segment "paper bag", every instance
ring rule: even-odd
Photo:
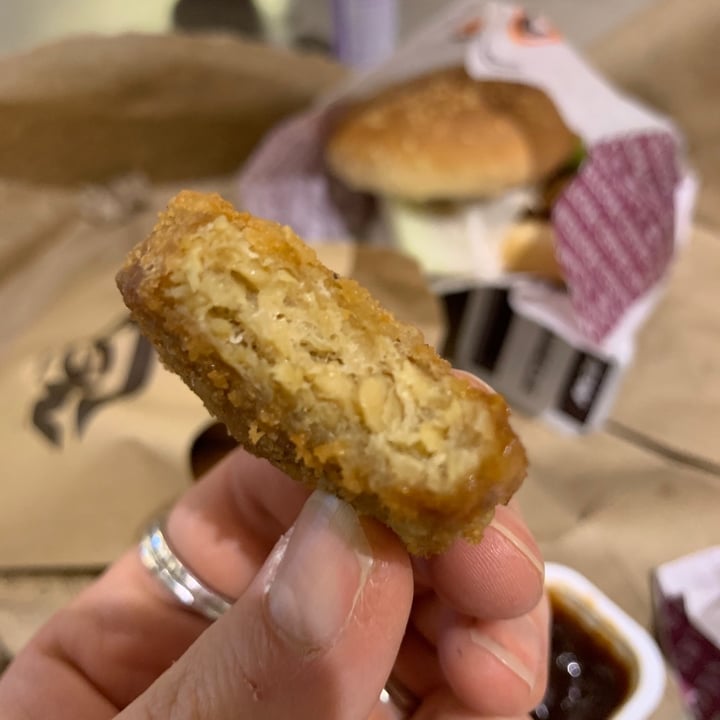
[[[15,206],[0,205],[6,240],[25,236],[24,250],[12,272],[3,277],[0,296],[20,311],[19,322],[13,313],[2,317],[3,352],[0,358],[0,387],[7,403],[0,422],[0,439],[7,468],[0,507],[0,565],[5,567],[101,565],[135,536],[147,516],[174,498],[189,480],[186,445],[207,417],[199,401],[193,399],[176,378],[160,369],[149,346],[130,321],[114,284],[114,274],[128,249],[149,231],[167,193],[163,191],[145,194],[146,208],[117,223],[105,225],[83,215],[79,194],[5,186],[5,193],[14,196]],[[41,208],[49,197],[55,200],[54,212],[61,213],[65,221],[52,228],[33,221],[33,208]],[[10,224],[18,208],[25,210],[25,222]],[[139,409],[131,400],[142,392],[146,400]]]
[[[312,98],[334,85],[344,74],[339,66],[319,56],[292,54],[227,35],[128,35],[115,37],[94,36],[60,41],[26,53],[0,59],[0,177],[43,183],[64,184],[103,181],[130,171],[142,172],[152,180],[164,181],[209,176],[235,171],[268,127],[290,113],[306,107]]]
[[[151,346],[131,321],[113,281],[125,252],[150,230],[157,210],[171,194],[168,189],[152,191],[148,209],[114,226],[100,226],[80,216],[51,236],[55,245],[64,248],[66,268],[45,308],[20,328],[13,328],[14,341],[0,361],[0,392],[7,402],[0,424],[6,471],[0,515],[0,567],[97,566],[111,560],[137,535],[150,515],[171,502],[203,469],[234,445],[221,431],[205,435],[192,453],[196,441],[213,422],[197,397],[177,377],[160,366]],[[389,250],[328,246],[320,257],[337,270],[362,281],[401,318],[420,326],[432,342],[442,326],[441,311],[414,262]],[[34,279],[26,272],[29,285],[39,284],[47,271],[41,261]],[[67,268],[71,252],[77,255],[76,268]],[[380,265],[386,274],[374,272]]]
[[[14,127],[20,135],[35,127],[39,151],[28,141],[23,152],[27,162],[1,148],[8,138],[0,131],[0,213],[0,301],[8,311],[0,316],[0,391],[6,403],[0,422],[0,440],[5,466],[0,507],[0,568],[99,567],[111,560],[136,539],[148,518],[170,503],[203,470],[235,444],[215,424],[195,395],[175,376],[160,367],[154,352],[132,323],[113,279],[128,250],[148,233],[170,196],[183,187],[229,193],[229,181],[218,174],[238,163],[251,144],[277,117],[306,103],[342,72],[327,61],[271,50],[228,37],[132,37],[70,41],[0,62],[12,70],[0,74],[0,129]],[[322,258],[336,270],[366,284],[399,318],[418,325],[431,343],[441,341],[443,313],[413,261],[383,248],[326,247]],[[216,177],[159,184],[153,178],[208,174]],[[89,182],[121,173],[101,186]],[[59,134],[54,119],[68,126]]]

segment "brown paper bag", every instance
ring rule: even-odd
[[[128,35],[116,37],[89,37],[67,40],[0,60],[0,177],[43,183],[64,184],[107,180],[133,169],[159,181],[210,176],[234,171],[271,124],[307,105],[311,99],[337,82],[343,73],[339,66],[319,56],[292,54],[227,35]]]
[[[148,193],[146,209],[115,225],[101,225],[83,215],[79,195],[5,186],[17,204],[0,206],[0,217],[9,249],[18,236],[14,272],[6,272],[0,285],[0,298],[20,311],[2,317],[3,354],[0,358],[0,388],[7,402],[0,429],[7,471],[0,508],[0,563],[3,567],[101,564],[118,548],[116,538],[131,538],[145,515],[171,499],[187,481],[187,457],[179,448],[190,439],[204,413],[200,403],[187,396],[179,380],[160,370],[147,343],[138,336],[115,288],[113,275],[127,249],[149,230],[166,192]],[[33,221],[33,208],[42,207],[49,196],[48,214],[64,218],[53,227]],[[139,411],[130,400],[143,389],[147,400]],[[27,212],[13,219],[21,207]]]
[[[113,279],[128,249],[147,234],[170,195],[184,186],[232,195],[232,180],[217,175],[236,167],[258,137],[280,116],[305,104],[342,72],[328,61],[277,51],[226,37],[154,37],[133,37],[69,41],[0,63],[0,152],[0,226],[0,302],[13,310],[0,316],[0,390],[7,406],[0,420],[0,440],[6,465],[0,507],[0,564],[1,568],[96,567],[113,559],[135,539],[148,517],[173,500],[203,468],[233,445],[215,429],[193,444],[213,422],[199,401],[177,378],[160,367],[152,349],[130,321]],[[439,305],[429,292],[415,263],[386,250],[345,245],[322,247],[322,256],[333,268],[368,285],[402,319],[420,326],[430,342],[439,342],[443,323]],[[193,180],[152,185],[152,179],[193,175]],[[125,173],[105,186],[86,186],[89,181]],[[196,177],[209,173],[216,176],[203,182]],[[14,127],[15,143],[6,137]]]
[[[153,350],[130,321],[113,279],[126,251],[148,232],[158,211],[175,187],[148,191],[145,209],[117,225],[103,225],[82,216],[78,201],[74,209],[69,195],[47,212],[64,217],[54,234],[39,223],[40,237],[25,239],[25,251],[46,241],[44,251],[26,257],[24,267],[7,274],[0,291],[11,305],[26,303],[21,324],[12,314],[4,324],[5,337],[12,337],[0,359],[0,392],[7,402],[0,423],[6,470],[0,514],[0,567],[92,566],[107,563],[132,541],[149,515],[168,503],[193,480],[191,451],[194,441],[212,422],[198,399],[179,379],[159,366]],[[421,327],[430,341],[438,341],[442,320],[439,305],[426,288],[416,263],[386,250],[343,245],[320,248],[322,258],[336,270],[366,282],[398,316]],[[212,459],[231,446],[222,433],[207,437],[200,450]],[[24,189],[13,196],[41,206],[46,192]],[[208,457],[196,458],[196,472],[210,464]],[[380,264],[385,270],[382,276],[372,270]],[[14,226],[5,223],[6,239]],[[37,287],[39,297],[28,294]]]

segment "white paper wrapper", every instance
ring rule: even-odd
[[[720,715],[720,546],[716,546],[662,565],[656,570],[653,584],[657,631],[663,649],[679,679],[684,699],[692,717],[697,720],[716,720]]]
[[[493,263],[470,263],[465,276],[444,275],[434,286],[443,294],[454,285],[498,286],[508,290],[508,302],[514,313],[543,327],[574,348],[598,357],[612,369],[623,369],[633,357],[635,332],[656,305],[676,249],[688,238],[697,188],[696,178],[685,163],[682,138],[672,122],[616,91],[562,40],[546,20],[533,19],[517,6],[474,0],[464,0],[445,10],[378,68],[357,77],[309,113],[293,119],[269,135],[245,167],[239,182],[240,202],[251,211],[293,226],[300,235],[314,242],[372,236],[372,208],[367,198],[338,187],[325,172],[321,150],[333,112],[344,104],[386,86],[436,68],[463,65],[475,79],[501,79],[537,85],[550,95],[567,123],[584,142],[588,156],[553,208],[551,219],[555,236],[556,256],[566,282],[566,289],[556,289],[519,275],[487,274]],[[468,232],[468,258],[481,258],[487,227],[467,221],[466,227],[484,227],[484,233]],[[620,374],[610,373],[616,382],[602,404],[606,412]],[[463,364],[473,366],[466,341]],[[498,387],[513,399],[523,394]],[[380,237],[388,237],[387,224],[381,223]],[[602,413],[595,412],[591,424],[600,423]],[[590,413],[583,413],[582,425],[591,422]]]

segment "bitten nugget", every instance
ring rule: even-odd
[[[332,492],[393,528],[412,553],[427,555],[443,551],[457,537],[478,541],[497,504],[507,502],[523,480],[526,464],[524,451],[508,422],[508,410],[502,397],[477,389],[452,373],[450,365],[435,354],[415,328],[400,324],[357,283],[335,276],[289,228],[236,211],[220,197],[185,191],[172,200],[149,238],[132,251],[116,280],[125,300],[144,333],[153,341],[164,364],[183,378],[210,410],[250,452],[266,458],[300,482]]]

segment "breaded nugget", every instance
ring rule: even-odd
[[[218,196],[184,192],[171,201],[151,235],[131,252],[117,279],[122,295],[144,333],[153,341],[164,364],[183,378],[210,410],[248,451],[266,458],[300,482],[332,492],[391,527],[414,554],[427,555],[445,550],[456,537],[478,541],[497,504],[507,502],[525,476],[525,452],[509,425],[507,406],[500,396],[482,391],[452,373],[450,365],[425,344],[418,329],[400,324],[357,283],[335,276],[289,228],[239,212]]]

